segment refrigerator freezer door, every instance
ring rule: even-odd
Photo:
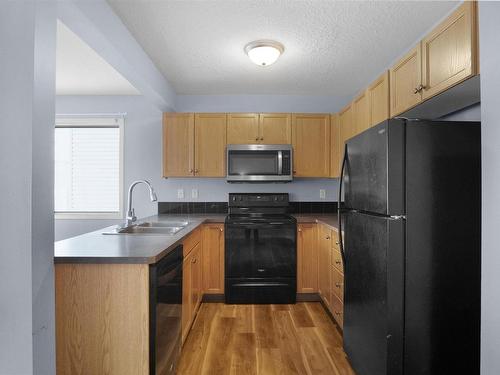
[[[404,241],[404,221],[352,212],[343,213],[345,229],[345,274],[344,321],[344,349],[357,375],[402,375],[403,345]]]
[[[481,198],[480,123],[409,121],[407,125],[407,190],[407,217],[406,286],[407,290],[405,332],[405,375],[448,374],[479,374],[480,342],[480,285],[481,249],[480,245],[481,221]]]
[[[404,215],[404,141],[405,123],[401,120],[389,120],[371,128],[351,139],[347,143],[347,157],[345,161],[344,184],[345,207],[353,209],[385,215]]]

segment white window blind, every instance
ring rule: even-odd
[[[92,213],[99,214],[111,213],[119,216],[121,209],[121,129],[119,120],[110,123],[110,119],[79,119],[77,121],[65,120],[63,124],[56,124],[55,135],[55,208],[56,214],[61,213],[86,214]]]

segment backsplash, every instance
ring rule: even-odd
[[[228,209],[228,205],[227,202],[158,202],[158,214],[215,214],[213,213],[222,214],[227,213]],[[290,213],[304,214],[313,213],[323,214],[332,213],[336,213],[337,209],[337,202],[328,202],[290,202]]]

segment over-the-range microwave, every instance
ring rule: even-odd
[[[269,145],[256,144],[234,145],[231,144],[227,146],[227,182],[290,182],[293,178],[293,168],[292,145]]]

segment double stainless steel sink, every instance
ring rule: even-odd
[[[103,232],[103,234],[108,235],[133,234],[138,235],[174,235],[186,227],[190,223],[187,221],[165,221],[161,222],[142,222],[128,226],[124,227],[117,226],[110,231],[106,232]]]

